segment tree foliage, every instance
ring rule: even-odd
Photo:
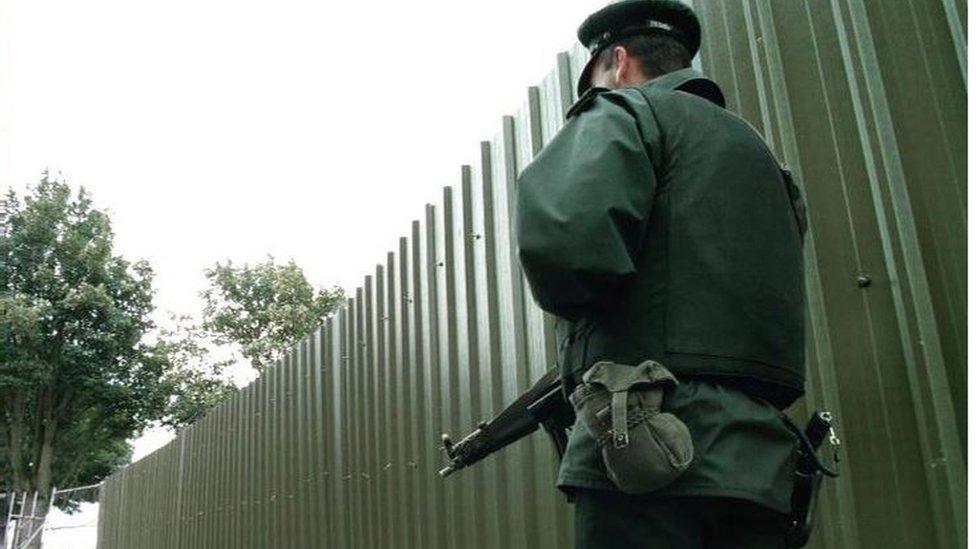
[[[209,404],[226,393],[226,387],[206,371],[198,372],[189,358],[195,351],[173,337],[152,337],[153,273],[146,261],[129,261],[113,253],[113,234],[109,216],[93,207],[90,195],[83,189],[74,194],[68,186],[45,175],[22,202],[12,192],[6,197],[0,223],[0,490],[36,490],[46,495],[51,487],[96,483],[129,460],[131,451],[127,441],[155,421],[178,425],[200,414],[181,397],[190,394],[196,403]]]
[[[212,335],[193,322],[189,316],[171,314],[167,325],[159,327],[157,334],[158,339],[155,351],[167,364],[167,374],[164,381],[169,400],[165,415],[158,421],[162,425],[173,428],[193,423],[237,389],[225,379],[225,370],[235,362],[231,358],[220,360],[215,358],[214,350],[217,345]]]
[[[307,281],[302,270],[292,260],[283,265],[277,264],[270,255],[266,261],[253,266],[236,267],[229,261],[225,264],[217,263],[214,268],[204,271],[210,287],[201,294],[205,301],[203,328],[216,335],[218,342],[238,344],[244,357],[259,371],[278,360],[289,346],[307,334],[341,305],[345,298],[342,288],[316,289]]]
[[[314,289],[294,261],[280,266],[273,258],[252,267],[218,263],[204,273],[210,286],[202,295],[205,302],[203,324],[195,324],[186,316],[173,316],[162,327],[153,323],[153,271],[145,261],[130,261],[113,252],[113,232],[108,214],[95,208],[88,192],[82,188],[77,192],[46,174],[22,200],[12,193],[0,202],[0,464],[0,491],[37,491],[44,497],[52,488],[97,483],[131,459],[130,441],[149,426],[160,424],[175,428],[192,423],[235,390],[223,374],[233,360],[215,360],[215,348],[228,343],[238,345],[243,356],[258,370],[278,359],[284,350],[311,330],[345,300],[341,289]]]

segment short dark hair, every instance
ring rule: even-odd
[[[605,69],[611,68],[614,61],[612,51],[617,46],[622,46],[628,54],[635,57],[639,60],[642,71],[648,78],[654,78],[684,68],[691,67],[691,56],[687,48],[678,40],[671,36],[659,33],[649,33],[636,35],[624,38],[602,49],[597,62]]]

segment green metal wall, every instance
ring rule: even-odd
[[[292,349],[288,357],[162,449],[108,478],[102,489],[99,548],[378,547],[571,547],[571,510],[554,489],[555,457],[541,434],[446,480],[438,479],[440,432],[463,433],[501,408],[554,362],[551,321],[533,304],[515,259],[511,217],[514,177],[560,126],[585,55],[579,48],[557,56],[555,68],[540,85],[529,88],[525,103],[515,116],[502,117],[500,133],[479,145],[477,162],[461,168],[456,184],[447,188],[368,276],[344,309]],[[701,0],[694,2],[705,24],[701,66],[725,87],[731,106],[764,134],[782,160],[796,172],[807,196],[812,226],[807,244],[810,396],[793,411],[801,418],[815,405],[836,411],[843,440],[842,480],[830,484],[822,500],[822,522],[813,544],[817,547],[961,547],[965,542],[966,276],[966,37],[964,0]],[[859,274],[872,279],[866,288],[855,283]]]
[[[827,493],[821,542],[828,547],[959,547],[965,544],[966,340],[966,68],[965,3],[935,0],[871,0],[755,1],[696,2],[704,23],[703,66],[726,88],[731,108],[750,120],[773,145],[782,160],[799,173],[807,198],[812,225],[808,253],[810,403],[838,410],[845,443],[844,479]],[[855,279],[865,273],[872,284],[861,289]]]

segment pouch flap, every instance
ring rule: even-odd
[[[636,366],[627,365],[606,361],[598,362],[583,375],[583,382],[602,385],[609,392],[617,392],[626,391],[635,386],[643,384],[653,385],[666,383],[676,385],[677,381],[673,374],[661,364],[651,360],[647,360]]]

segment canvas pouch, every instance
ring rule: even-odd
[[[665,389],[677,385],[677,379],[662,364],[649,360],[636,366],[604,361],[596,363],[584,374],[583,379],[570,396],[570,400],[580,421],[591,436],[598,442],[609,478],[623,492],[633,494],[648,493],[668,485],[687,469],[693,457],[693,445],[688,428],[678,417],[661,410]]]

